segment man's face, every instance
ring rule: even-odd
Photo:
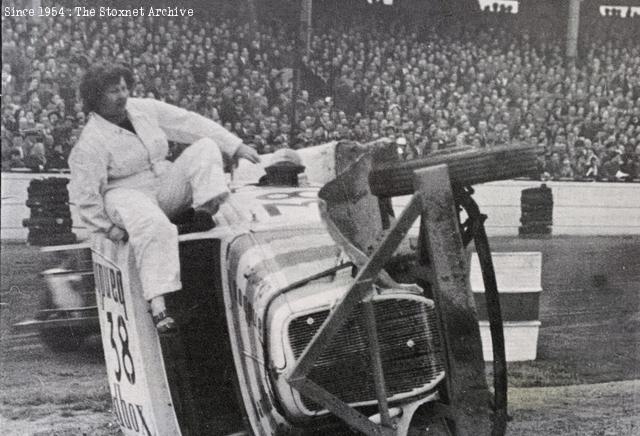
[[[126,83],[123,77],[121,77],[119,82],[114,84],[108,85],[105,90],[99,104],[98,113],[102,116],[108,119],[111,118],[122,118],[126,115],[125,108],[126,102],[129,95],[129,91]]]

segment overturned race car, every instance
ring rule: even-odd
[[[503,434],[506,423],[506,373],[499,307],[490,258],[482,217],[471,197],[470,184],[519,176],[535,170],[535,150],[521,146],[482,152],[465,150],[411,162],[388,162],[385,141],[365,146],[344,141],[301,152],[309,177],[326,183],[298,183],[289,166],[267,172],[261,183],[240,185],[215,216],[215,228],[179,236],[183,290],[169,295],[167,302],[179,325],[178,333],[158,336],[143,298],[130,246],[98,238],[91,249],[97,308],[114,411],[124,434],[166,435],[233,434],[274,435],[300,434],[437,435]],[[494,399],[486,383],[478,324],[467,276],[465,246],[473,238],[484,262],[494,339],[495,367]],[[460,223],[462,209],[469,219]]]

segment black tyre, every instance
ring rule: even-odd
[[[49,210],[42,208],[32,208],[31,211],[30,218],[35,218],[37,219],[42,218],[59,219],[57,218],[66,219],[71,219],[71,214],[70,210],[63,210],[57,209]]]
[[[553,216],[552,211],[545,211],[529,212],[525,212],[523,211],[521,215],[522,220],[535,221],[539,221],[552,220]]]
[[[57,192],[59,193],[54,193],[30,194],[28,197],[29,200],[54,203],[55,202],[68,202],[69,198],[69,194],[66,192]]]
[[[552,211],[553,209],[553,203],[549,204],[545,203],[540,203],[536,204],[522,204],[520,209],[524,212],[533,212],[548,211]]]
[[[28,244],[39,246],[62,245],[72,244],[78,242],[75,234],[71,232],[67,232],[58,234],[45,234],[38,232],[34,232],[30,231],[27,240]]]
[[[39,218],[33,217],[27,219],[23,219],[22,223],[24,227],[40,227],[44,228],[55,227],[57,228],[62,227],[68,227],[70,228],[72,224],[72,220],[68,218],[56,217],[58,218],[48,217],[41,217]]]
[[[553,199],[552,197],[540,196],[533,196],[529,197],[521,197],[521,203],[524,204],[547,204],[545,203],[553,204]]]
[[[44,187],[60,187],[58,186],[65,187],[69,182],[69,178],[53,177],[48,178],[40,179],[34,179],[30,181],[29,187],[35,187],[33,188]]]
[[[523,215],[546,215],[551,216],[553,213],[553,208],[551,207],[546,206],[530,207],[524,206],[520,208]]]
[[[529,220],[521,218],[520,221],[522,225],[523,226],[527,227],[534,226],[545,226],[545,227],[554,225],[552,220],[540,220],[542,219],[534,220]]]
[[[45,193],[29,194],[27,198],[36,201],[51,201],[49,202],[58,201],[65,201],[69,199],[69,195],[68,192],[56,192],[52,193]]]
[[[33,240],[34,238],[38,238],[46,240],[53,240],[54,238],[58,240],[64,239],[65,240],[72,238],[68,235],[73,235],[70,227],[29,227],[29,232],[28,237],[29,241]]]
[[[524,213],[524,211],[530,212],[547,211],[552,211],[553,209],[553,203],[549,203],[541,202],[539,203],[521,203],[521,209]]]
[[[530,199],[521,199],[521,205],[524,206],[552,206],[554,201],[550,198],[532,198]]]
[[[53,216],[62,215],[60,216],[70,215],[70,210],[69,205],[65,203],[66,204],[56,205],[38,206],[34,206],[30,208],[31,214],[35,214],[33,213],[44,215]]]
[[[520,235],[529,234],[550,234],[552,230],[553,229],[549,226],[543,225],[524,225],[520,227],[519,228],[519,233]]]
[[[535,173],[537,169],[536,157],[537,147],[533,146],[504,146],[491,149],[455,151],[445,154],[404,162],[394,162],[377,164],[369,175],[369,182],[373,194],[382,197],[388,197],[411,194],[414,190],[414,177],[413,172],[418,169],[443,164],[448,164],[451,182],[453,186],[463,186],[524,176],[529,176]]]
[[[35,227],[29,227],[28,242],[33,243],[35,241],[39,241],[38,245],[44,244],[49,245],[73,243],[71,236],[67,235],[73,235],[70,227],[49,228]]]
[[[69,194],[66,188],[62,187],[62,189],[58,189],[44,188],[45,189],[37,188],[39,189],[29,188],[27,190],[29,197],[36,196],[65,196]]]
[[[68,198],[64,199],[65,198],[46,198],[41,197],[33,199],[29,198],[26,202],[26,206],[30,208],[44,208],[42,209],[57,208],[67,206],[68,208]]]
[[[540,219],[536,220],[530,219],[525,219],[523,216],[520,220],[520,221],[522,225],[527,227],[532,226],[536,227],[541,226],[543,227],[552,226],[553,222],[552,220],[546,220]]]
[[[32,225],[28,226],[30,233],[34,236],[38,236],[59,235],[63,234],[70,233],[72,229],[71,225]]]
[[[553,212],[553,208],[528,209],[524,209],[523,207],[522,211],[522,215],[535,216],[552,216]]]
[[[542,194],[551,196],[552,194],[552,190],[545,185],[547,184],[543,184],[539,187],[533,188],[526,188],[521,191],[523,196]]]
[[[552,191],[549,189],[533,188],[529,188],[522,191],[521,196],[523,199],[538,198],[553,198]]]
[[[553,198],[552,191],[544,185],[539,188],[530,188],[522,190],[521,195],[521,204],[524,211],[526,207],[527,208],[536,207],[547,207],[552,208],[553,204]]]

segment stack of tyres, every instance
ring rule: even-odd
[[[27,242],[32,245],[44,246],[76,243],[76,236],[72,231],[72,223],[67,186],[69,180],[65,178],[32,179],[28,188],[28,198],[26,204],[30,209],[30,218],[23,220],[23,225],[29,229]]]
[[[521,225],[519,228],[519,235],[526,237],[538,237],[551,234],[553,221],[553,198],[551,189],[546,186],[546,184],[542,184],[539,188],[535,188],[523,189],[521,197]]]

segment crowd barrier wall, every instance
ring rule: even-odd
[[[553,194],[553,235],[640,235],[640,183],[572,182],[546,182]],[[533,181],[516,180],[489,183],[475,186],[475,197],[483,212],[489,216],[486,225],[489,236],[517,236],[521,213],[520,198],[522,189],[540,186],[541,182]],[[49,173],[2,172],[1,232],[0,240],[26,241],[27,230],[22,224],[22,220],[29,217],[30,210],[25,205],[27,197],[27,187],[33,178],[60,177],[69,177],[69,174]],[[74,226],[73,230],[81,241],[87,237],[87,231],[80,221],[76,208],[72,203],[71,208]],[[403,197],[396,200],[398,207],[407,201]],[[269,158],[263,156],[263,164],[268,164]],[[262,171],[255,167],[252,172],[257,174]],[[235,177],[236,182],[247,179]]]
[[[50,177],[56,177],[69,178],[69,173],[44,173],[22,172],[2,172],[1,177],[1,197],[0,220],[0,240],[5,241],[11,241],[26,242],[28,233],[28,229],[22,225],[23,219],[30,217],[30,210],[26,205],[28,194],[27,189],[32,179],[42,179]],[[72,204],[70,208],[72,213],[73,227],[72,231],[77,235],[79,240],[87,239],[88,235],[87,231],[81,223],[77,210]]]
[[[603,235],[640,235],[640,183],[578,182],[545,182],[552,191],[553,199],[553,218],[552,235],[582,235],[586,236]],[[489,215],[486,224],[490,236],[510,236],[517,235],[520,224],[521,209],[520,196],[523,189],[541,186],[541,181],[513,181],[493,182],[477,186],[475,197],[483,213]]]
[[[492,259],[495,270],[497,286],[499,291],[504,335],[506,360],[509,362],[535,360],[537,355],[537,348],[540,325],[540,298],[542,291],[542,264],[543,252],[492,252]],[[483,350],[484,360],[489,361],[493,360],[493,350],[487,311],[484,282],[482,276],[480,262],[477,254],[472,252],[470,264],[470,283],[473,292],[478,313],[480,331]]]

